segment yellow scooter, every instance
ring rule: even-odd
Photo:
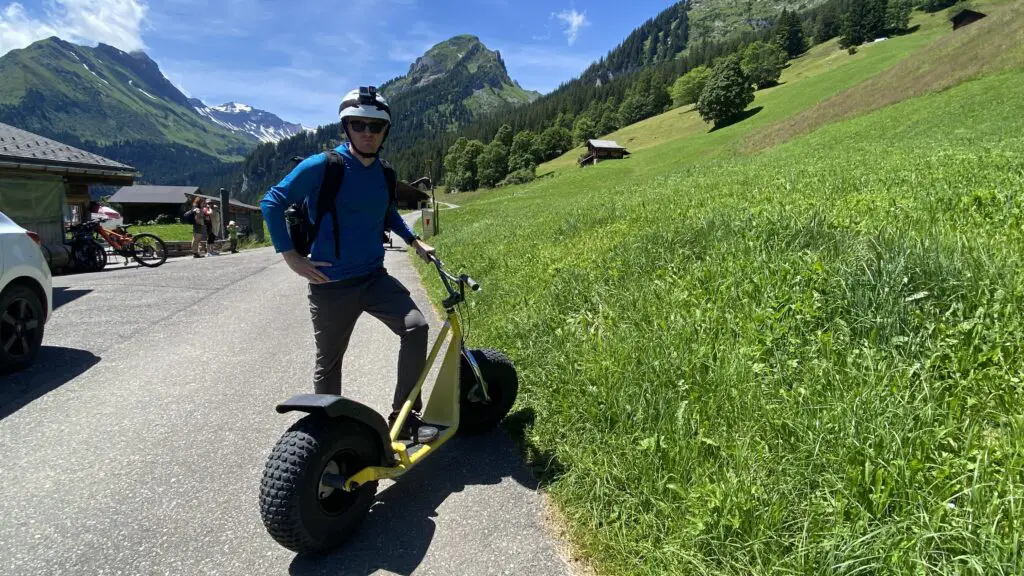
[[[299,553],[325,552],[340,545],[354,532],[374,502],[379,479],[398,478],[435,451],[457,433],[465,435],[492,430],[509,413],[518,392],[518,376],[509,358],[494,349],[466,349],[456,307],[465,301],[465,286],[476,292],[480,286],[468,275],[453,276],[436,257],[430,256],[449,295],[442,303],[448,316],[428,356],[426,366],[390,430],[383,416],[368,406],[343,396],[320,394],[300,394],[276,406],[277,413],[296,411],[309,413],[284,432],[266,462],[260,490],[261,515],[267,531],[281,546]],[[396,439],[447,337],[451,336],[422,419],[439,430],[438,437],[424,445]]]

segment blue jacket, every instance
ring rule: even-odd
[[[345,176],[337,198],[340,256],[334,253],[333,220],[329,217],[324,218],[318,233],[312,244],[310,257],[313,261],[330,262],[330,266],[320,269],[331,280],[341,280],[367,274],[383,266],[384,250],[382,239],[385,227],[394,231],[409,245],[415,236],[393,205],[385,214],[389,199],[386,181],[379,160],[366,167],[349,150],[346,142],[337,148],[345,164]],[[294,248],[288,233],[285,211],[289,205],[307,200],[310,217],[315,219],[317,199],[327,160],[325,152],[308,157],[295,167],[285,178],[266,193],[260,204],[276,252],[284,252]]]

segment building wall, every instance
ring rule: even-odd
[[[37,232],[44,244],[62,244],[64,240],[64,228],[63,224],[65,195],[66,194],[63,177],[46,175],[18,175],[0,172],[0,210],[23,228]]]

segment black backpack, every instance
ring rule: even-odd
[[[192,206],[183,214],[183,219],[184,223],[193,225],[196,224],[196,217],[195,210]]]
[[[285,214],[288,225],[288,232],[296,251],[303,256],[309,256],[312,245],[318,234],[323,218],[329,214],[332,218],[335,256],[340,258],[340,246],[336,199],[344,179],[344,161],[336,150],[327,150],[327,161],[317,200],[315,221],[310,220],[308,205],[308,199],[300,203],[293,204],[286,209]],[[385,219],[392,206],[397,203],[397,173],[386,161],[380,159],[389,194],[389,202],[385,212]],[[293,163],[302,159],[295,156]]]

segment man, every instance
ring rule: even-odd
[[[261,208],[275,249],[294,272],[309,280],[309,298],[316,348],[315,393],[340,395],[342,359],[358,317],[365,311],[379,319],[401,338],[398,362],[398,376],[389,423],[392,424],[426,364],[428,325],[405,287],[384,268],[383,230],[390,228],[427,261],[435,251],[411,231],[390,201],[388,187],[378,154],[391,126],[390,110],[385,99],[371,88],[349,91],[338,108],[342,129],[349,141],[336,148],[344,164],[344,176],[335,201],[337,217],[323,217],[310,249],[309,257],[296,251],[288,232],[285,211],[289,205],[306,201],[310,220],[315,222],[319,190],[328,162],[327,153],[310,156],[297,165],[283,180],[269,190],[261,202]],[[437,438],[438,428],[423,424],[420,415],[422,400],[418,396],[400,437],[424,443]]]

